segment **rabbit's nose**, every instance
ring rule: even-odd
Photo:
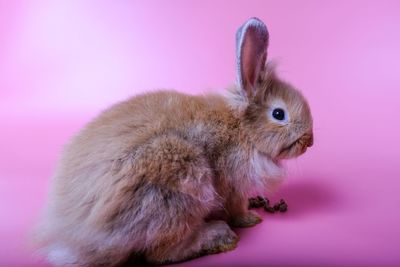
[[[310,147],[313,145],[313,134],[312,133],[308,134],[309,138],[308,136],[308,141],[307,146]]]
[[[307,133],[303,135],[301,139],[302,139],[304,143],[302,143],[308,147],[311,147],[313,144],[313,134],[311,133]]]

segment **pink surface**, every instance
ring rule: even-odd
[[[116,3],[93,1],[0,1],[0,113],[1,127],[0,150],[0,266],[48,266],[35,260],[27,249],[26,236],[45,201],[48,182],[63,144],[81,127],[103,108],[130,95],[160,87],[172,88],[191,93],[218,91],[235,80],[234,34],[237,27],[251,16],[257,16],[266,22],[271,35],[269,55],[278,61],[280,74],[301,89],[309,100],[315,118],[315,146],[302,157],[289,163],[287,183],[273,197],[285,197],[290,207],[286,214],[269,215],[262,212],[265,222],[253,228],[239,230],[241,240],[237,249],[229,253],[200,258],[177,266],[341,266],[400,266],[400,212],[399,124],[400,104],[400,5],[397,1],[277,1],[147,1],[140,4],[120,1]]]

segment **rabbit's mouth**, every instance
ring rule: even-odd
[[[278,156],[279,159],[286,159],[296,157],[306,152],[307,148],[312,146],[313,144],[313,135],[308,133],[303,135],[288,146],[284,147],[281,151]]]

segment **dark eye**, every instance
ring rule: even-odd
[[[285,119],[285,113],[283,109],[279,108],[275,108],[272,113],[273,118],[274,118],[281,121]]]

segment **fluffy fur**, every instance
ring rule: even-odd
[[[235,249],[238,240],[237,236],[229,227],[247,227],[262,221],[256,213],[247,211],[247,199],[254,190],[262,191],[278,183],[283,173],[278,162],[283,158],[297,157],[312,144],[312,121],[309,108],[303,96],[291,86],[277,78],[272,68],[259,53],[265,56],[268,42],[268,33],[263,23],[253,17],[238,32],[238,51],[239,56],[238,85],[232,88],[229,98],[217,95],[191,96],[172,91],[158,91],[137,96],[111,107],[90,123],[66,146],[53,178],[48,208],[38,232],[38,242],[42,250],[53,264],[60,266],[118,266],[134,254],[142,254],[150,262],[158,264],[185,260],[202,255]],[[269,110],[277,103],[284,103],[286,111],[290,114],[290,121],[284,125],[274,122],[269,115]]]

